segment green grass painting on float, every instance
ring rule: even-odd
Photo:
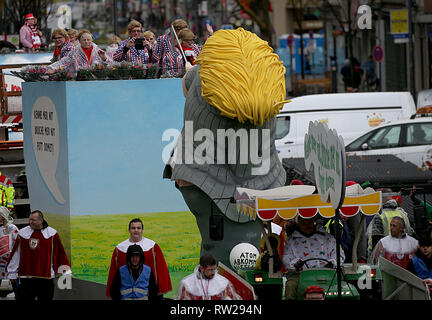
[[[164,297],[174,298],[179,283],[182,278],[191,273],[199,261],[201,238],[194,216],[189,212],[169,212],[164,213],[119,214],[99,215],[88,215],[72,216],[70,224],[71,228],[72,271],[75,277],[99,283],[106,284],[112,253],[116,245],[129,238],[128,225],[133,218],[139,218],[143,221],[144,227],[143,236],[153,240],[159,245],[163,252],[170,274],[173,290]]]

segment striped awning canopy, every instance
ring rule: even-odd
[[[330,202],[323,202],[318,194],[313,194],[315,186],[287,186],[279,188],[264,191],[242,188],[237,188],[236,198],[237,202],[237,208],[240,213],[247,215],[254,219],[258,218],[264,221],[272,221],[277,215],[285,220],[293,219],[298,215],[304,218],[311,218],[319,214],[327,219],[335,216],[335,210]],[[362,189],[359,184],[346,187],[346,195],[341,210],[342,215],[348,217],[354,216],[360,212],[369,216],[377,214],[381,207],[381,191],[376,192],[371,188]]]

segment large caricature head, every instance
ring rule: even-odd
[[[219,109],[222,115],[231,118],[237,118],[240,123],[250,122],[261,125],[275,116],[283,105],[286,93],[285,88],[285,68],[270,46],[256,35],[241,28],[234,30],[219,30],[208,38],[196,63],[200,65],[200,73],[203,98],[211,105]]]

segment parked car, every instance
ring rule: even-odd
[[[390,154],[398,157],[405,161],[411,162],[420,167],[426,167],[432,157],[432,117],[417,118],[390,122],[383,124],[376,128],[368,130],[367,132],[352,140],[345,148],[347,156],[354,155],[367,155]]]
[[[286,103],[277,116],[275,145],[280,159],[304,157],[304,138],[309,126],[310,121],[326,122],[330,129],[335,129],[347,143],[367,130],[378,126],[388,121],[407,119],[417,111],[411,92],[379,92],[363,93],[314,94],[293,98],[290,103]]]

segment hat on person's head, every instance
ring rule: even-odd
[[[142,249],[140,245],[135,244],[128,247],[126,256],[126,260],[128,264],[130,263],[132,255],[139,255],[140,257],[140,264],[143,264],[144,262],[144,254]]]
[[[357,184],[355,181],[346,181],[346,187]]]
[[[301,180],[297,179],[295,179],[291,181],[291,185],[304,185],[304,184]]]
[[[31,19],[35,19],[35,18],[32,13],[27,14],[25,16],[25,20]]]

